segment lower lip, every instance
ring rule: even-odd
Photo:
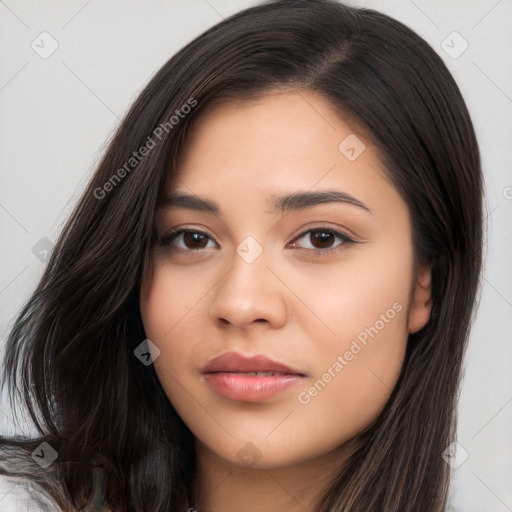
[[[206,383],[215,391],[226,398],[239,401],[254,402],[262,401],[271,397],[282,391],[291,387],[302,381],[303,377],[298,375],[251,376],[241,373],[231,373],[218,372],[204,374]]]

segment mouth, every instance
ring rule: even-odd
[[[212,373],[222,373],[241,374],[247,376],[265,376],[292,375],[294,374],[283,373],[271,371],[264,371],[242,372],[231,372],[225,371],[227,372],[209,372]]]
[[[238,401],[255,402],[266,400],[303,381],[306,377],[305,373],[273,360],[263,355],[249,356],[249,357],[233,352],[228,352],[216,357],[209,362],[202,372],[205,382],[211,389],[225,398]]]

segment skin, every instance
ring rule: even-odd
[[[158,210],[159,235],[163,237],[173,228],[196,229],[210,236],[196,241],[179,236],[168,246],[155,248],[153,279],[141,288],[140,307],[147,336],[162,351],[153,364],[172,405],[196,437],[198,473],[195,489],[195,509],[213,511],[311,510],[323,487],[349,454],[345,443],[373,423],[384,407],[401,371],[408,335],[424,327],[430,315],[430,267],[415,266],[409,213],[406,204],[384,174],[379,154],[364,135],[340,116],[326,99],[311,91],[268,93],[258,100],[209,106],[195,125],[177,162],[177,173],[168,184],[168,191],[192,194],[219,203],[219,214],[166,205]],[[201,371],[211,358],[229,349],[246,355],[263,354],[307,374],[301,383],[259,403],[229,400],[206,386]],[[371,213],[350,204],[332,202],[286,213],[267,214],[268,195],[321,190],[346,191],[369,208]],[[349,350],[356,337],[394,307],[395,315],[366,343],[338,373],[332,365]],[[355,134],[366,148],[353,162],[337,147],[349,134]],[[235,251],[247,236],[254,237],[263,252],[250,264]],[[322,243],[305,231],[320,227],[339,231],[358,243],[347,243],[335,236]],[[330,369],[336,375],[313,397],[307,391]],[[313,255],[312,249],[325,247],[331,251]],[[298,400],[300,393],[311,398],[307,404]],[[248,451],[252,458],[239,457]]]

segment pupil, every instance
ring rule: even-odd
[[[322,231],[318,231],[320,232],[314,232],[313,234],[314,238],[322,244],[320,248],[322,248],[329,247],[332,240],[329,240],[332,238],[333,234],[328,232]]]
[[[187,246],[188,246],[188,242],[192,242],[192,246],[196,242],[200,241],[201,238],[203,238],[203,243],[206,239],[207,238],[205,236],[199,233],[190,232],[186,232],[185,234],[184,232],[184,241]],[[201,248],[204,246],[204,242],[200,247]],[[195,247],[197,248],[197,243]]]

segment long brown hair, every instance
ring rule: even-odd
[[[13,399],[21,398],[41,434],[35,439],[0,437],[0,449],[4,455],[0,472],[30,477],[63,507],[82,508],[90,492],[94,475],[104,475],[105,501],[116,511],[157,512],[182,511],[191,505],[190,489],[195,467],[193,435],[172,408],[152,366],[144,366],[133,353],[145,337],[137,300],[142,278],[150,275],[152,251],[156,242],[156,203],[192,123],[211,102],[250,98],[275,89],[312,89],[364,129],[380,151],[389,178],[407,203],[412,221],[415,254],[419,262],[432,265],[432,311],[427,326],[409,337],[406,357],[397,385],[379,418],[351,442],[357,448],[318,505],[318,511],[441,512],[446,505],[450,470],[440,455],[455,438],[455,411],[462,361],[477,298],[482,250],[482,180],[478,147],[470,118],[458,88],[441,59],[426,42],[401,23],[373,10],[351,8],[329,0],[278,0],[244,10],[208,30],[172,57],[146,86],[119,127],[102,160],[62,232],[39,284],[16,320],[8,339],[4,378]],[[59,456],[46,470],[38,467],[29,454],[46,440]]]

